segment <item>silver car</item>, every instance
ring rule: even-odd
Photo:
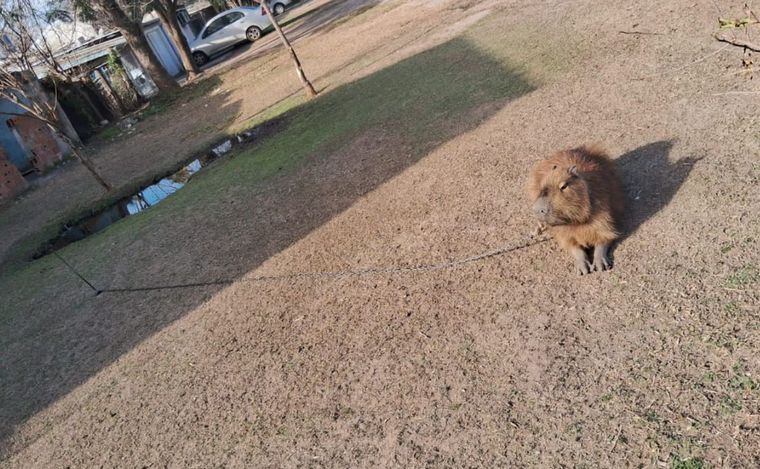
[[[260,38],[265,30],[271,27],[271,23],[261,7],[239,7],[222,12],[211,19],[203,28],[190,46],[193,59],[198,66],[204,65],[213,55],[221,52],[243,41],[253,42]]]

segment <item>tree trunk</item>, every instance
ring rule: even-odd
[[[97,181],[105,190],[110,192],[113,188],[100,174],[97,169],[89,158],[82,154],[78,149],[72,142],[68,142],[71,150],[76,159],[80,161],[91,174]]]
[[[157,0],[152,3],[155,10],[172,39],[178,47],[179,53],[183,66],[187,73],[188,80],[192,80],[195,76],[200,71],[192,58],[190,47],[178,21],[176,5],[173,0]]]
[[[317,96],[317,93],[312,84],[305,75],[300,62],[296,53],[292,46],[279,25],[267,3],[267,1],[261,1],[260,3],[278,34],[289,53],[294,63],[297,74],[306,92],[308,99]]]
[[[57,120],[62,132],[74,142],[78,144],[81,140],[73,125],[60,104],[61,103],[57,103],[55,108]]]
[[[174,89],[179,86],[163,67],[158,59],[153,52],[143,34],[141,26],[130,19],[120,7],[116,0],[94,0],[102,12],[107,16],[110,21],[122,34],[126,40],[135,56],[140,63],[146,70],[157,87],[162,91],[166,91]]]

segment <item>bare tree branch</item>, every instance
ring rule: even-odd
[[[736,38],[730,38],[725,35],[716,34],[715,37],[716,40],[736,46],[746,48],[756,52],[760,52],[760,44],[749,41]]]

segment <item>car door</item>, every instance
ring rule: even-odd
[[[228,24],[224,29],[228,30],[229,36],[234,38],[234,42],[242,41],[246,39],[245,32],[247,25],[243,19],[245,15],[239,11],[235,11],[227,15],[229,20]]]
[[[233,44],[238,40],[235,36],[234,31],[229,29],[230,23],[243,16],[238,12],[231,12],[212,21],[207,27],[202,34],[202,41],[208,45],[208,53],[214,53]]]

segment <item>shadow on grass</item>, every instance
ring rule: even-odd
[[[158,206],[117,223],[102,232],[59,252],[100,288],[125,288],[173,285],[187,288],[94,295],[83,284],[80,291],[57,294],[51,279],[66,274],[60,265],[53,273],[36,266],[53,264],[46,258],[32,264],[23,274],[25,279],[0,285],[6,306],[13,310],[0,320],[0,433],[2,453],[13,452],[29,443],[10,436],[18,425],[65,395],[155,333],[187,314],[223,288],[224,284],[190,287],[194,283],[223,279],[228,283],[250,272],[353,205],[358,198],[406,170],[437,147],[479,125],[517,97],[533,91],[534,87],[522,73],[484,54],[465,39],[455,39],[325,94],[286,114],[283,131],[210,170]],[[22,284],[41,288],[22,288]]]

